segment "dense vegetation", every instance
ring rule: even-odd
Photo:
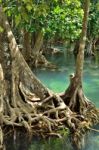
[[[55,0],[51,1],[41,0],[0,0],[0,45],[0,118],[1,116],[0,125],[0,137],[1,149],[4,149],[3,140],[3,135],[8,127],[24,128],[30,133],[31,131],[35,134],[39,133],[45,135],[43,136],[54,135],[60,137],[58,130],[61,126],[64,130],[64,126],[69,128],[72,134],[72,140],[78,149],[82,148],[83,141],[86,130],[89,130],[95,124],[99,123],[99,111],[95,107],[86,97],[83,92],[83,88],[82,84],[84,56],[97,57],[97,50],[99,50],[99,18],[97,17],[99,14],[99,4],[98,0],[93,1],[87,0],[81,1],[83,0]],[[76,61],[76,68],[74,74],[70,75],[70,84],[66,91],[61,94],[57,94],[51,91],[42,84],[32,72],[28,65],[35,67],[44,67],[55,68],[57,67],[46,59],[47,52],[49,55],[61,52],[55,49],[50,46],[56,44],[65,44],[71,52],[71,45],[73,45],[72,51],[75,55]]]

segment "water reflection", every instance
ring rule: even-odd
[[[35,141],[35,143],[33,142],[34,143],[30,146],[29,150],[73,150],[72,146],[71,146],[70,142],[67,138],[61,139],[49,138],[46,142],[46,140]],[[39,141],[39,145],[38,143]]]
[[[17,132],[16,134],[16,138],[14,140],[14,137],[12,135],[8,136],[5,143],[6,143],[6,150],[74,150],[73,146],[72,146],[68,137],[65,137],[62,139],[55,138],[43,139],[39,137],[33,137],[33,138],[29,140],[29,139],[24,132],[22,135],[22,132],[20,133]],[[99,134],[96,134],[96,132],[91,132],[90,134],[89,132],[87,136],[86,134],[86,140],[85,138],[86,143],[85,148],[81,150],[99,150]]]
[[[86,145],[84,150],[99,150],[99,133],[95,132],[90,132],[86,137]],[[99,130],[99,126],[95,127],[93,127]]]
[[[6,146],[6,150],[73,150],[73,146],[72,148],[69,138],[65,137],[62,139],[57,138],[53,138],[43,139],[39,137],[34,137],[33,135],[32,139],[29,140],[29,139],[24,132],[22,135],[22,132],[18,132],[17,131],[16,136],[15,140],[13,136],[12,135],[12,134],[8,136],[6,140],[5,141]]]

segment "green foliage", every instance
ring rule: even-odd
[[[57,32],[57,36],[64,39],[69,39],[74,40],[72,39],[78,38],[79,35],[81,31],[82,24],[83,10],[82,11],[80,3],[79,1],[65,0],[65,3],[61,4],[59,3],[58,5],[54,5],[54,6],[51,11],[48,17],[49,18],[48,23],[47,30],[46,28],[47,32],[48,32],[55,35]]]
[[[97,0],[95,2],[94,0],[91,4],[91,6],[89,18],[88,29],[89,35],[95,37],[93,38],[98,37],[99,37],[99,1]]]
[[[30,32],[38,32],[38,30],[43,30],[44,34],[45,34],[46,38],[56,37],[63,39],[69,39],[73,40],[79,37],[79,35],[81,31],[82,23],[83,11],[81,7],[81,4],[79,0],[66,0],[62,1],[58,0],[49,1],[43,0],[17,0],[6,0],[2,2],[4,9],[8,16],[13,19],[16,27],[19,28],[24,28]]]
[[[0,32],[1,34],[4,30],[0,25]]]
[[[70,132],[68,128],[64,127],[65,128],[60,129],[58,132],[64,137],[69,136]]]

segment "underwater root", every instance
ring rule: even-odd
[[[41,67],[42,67],[50,69],[57,69],[58,67],[54,64],[46,59],[44,55],[39,53],[37,54],[32,55],[30,59],[30,64],[29,62],[30,66],[36,67],[34,68]]]

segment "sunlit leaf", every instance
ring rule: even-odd
[[[20,21],[21,23],[21,15],[20,14],[16,16],[15,15],[15,20],[16,26],[19,25]]]
[[[0,32],[1,34],[4,30],[0,25]]]

